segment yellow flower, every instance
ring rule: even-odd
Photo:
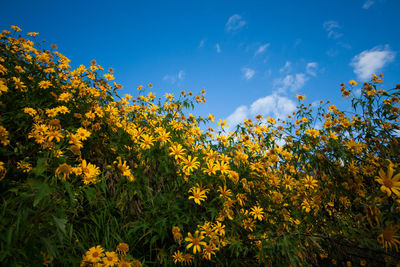
[[[142,264],[139,260],[135,259],[131,262],[131,267],[142,267]]]
[[[61,140],[64,136],[58,131],[51,131],[47,132],[47,138],[50,143],[53,139],[55,139],[57,143],[61,141]]]
[[[86,162],[86,160],[82,160],[81,166],[80,167],[84,176],[84,183],[86,184],[95,183],[97,182],[95,178],[100,174],[99,166],[98,168],[96,165],[89,163]]]
[[[303,211],[304,209],[307,213],[311,211],[311,207],[308,201],[307,200],[303,200],[302,204],[301,204]]]
[[[262,208],[257,205],[257,206],[252,207],[250,212],[249,214],[254,216],[254,219],[257,219],[261,221],[263,220],[263,214],[264,216],[263,208]]]
[[[225,120],[220,119],[218,123],[218,125],[220,125],[223,130],[225,128],[228,127],[227,121]]]
[[[99,262],[104,255],[104,253],[103,255],[104,250],[99,244],[98,246],[90,248],[86,253],[86,255],[85,255],[87,260],[93,263]]]
[[[172,232],[174,240],[179,242],[179,244],[180,244],[183,237],[182,236],[181,231],[180,233],[180,228],[178,226],[174,226],[172,229]]]
[[[85,141],[91,134],[91,132],[83,128],[78,128],[75,137],[76,135],[79,139],[80,140]]]
[[[349,84],[353,86],[357,86],[358,83],[356,81],[352,80],[351,81],[350,79]]]
[[[21,161],[17,163],[17,167],[18,169],[22,169],[23,172],[26,173],[30,172],[32,169],[32,167],[30,163],[26,163],[22,161]]]
[[[145,134],[144,133],[141,137],[141,148],[146,150],[151,148],[152,143],[153,145],[154,139],[151,135]]]
[[[37,114],[37,111],[36,110],[32,108],[27,107],[25,108],[24,109],[24,113],[28,114],[33,117]]]
[[[63,175],[63,180],[64,180],[69,177],[69,176],[73,171],[72,166],[69,165],[65,163],[64,163],[60,165],[59,166],[55,171],[55,175],[58,176],[61,174]]]
[[[206,243],[203,241],[204,237],[203,235],[199,235],[199,231],[196,231],[194,237],[189,231],[188,235],[189,236],[185,238],[185,241],[190,242],[186,247],[188,249],[192,247],[193,247],[193,254],[196,254],[197,252],[201,252],[201,246],[206,246]]]
[[[18,26],[16,26],[12,25],[11,27],[13,30],[17,32],[22,31]]]
[[[72,94],[67,92],[63,93],[62,92],[58,98],[58,101],[68,102],[72,97]]]
[[[113,75],[108,73],[106,73],[105,75],[104,73],[104,77],[107,81],[114,80],[115,79]]]
[[[219,234],[220,236],[224,236],[225,234],[225,225],[222,225],[221,223],[217,221],[213,228],[213,230],[214,232]]]
[[[104,253],[106,254],[102,259],[104,266],[115,266],[115,264],[119,262],[118,254],[117,254],[114,252],[108,252]]]
[[[170,156],[174,156],[175,160],[177,160],[183,157],[185,149],[181,146],[183,145],[177,144],[173,144],[169,149],[170,153],[169,154]]]
[[[399,248],[400,242],[399,240],[400,236],[396,232],[400,229],[400,225],[396,225],[392,226],[392,222],[386,226],[386,227],[383,233],[381,233],[378,237],[378,241],[386,250],[387,252],[388,248],[392,251],[392,245],[396,250],[397,253]]]
[[[1,80],[0,81],[0,96],[3,92],[7,92],[8,90],[8,88],[5,83]],[[0,74],[1,72],[1,64],[0,66]]]
[[[276,124],[276,120],[274,118],[268,117],[268,118],[267,122],[272,124],[275,125]]]
[[[39,87],[43,89],[46,89],[50,87],[51,86],[52,86],[51,82],[49,81],[43,81],[39,82]]]
[[[130,181],[134,181],[134,177],[132,173],[131,172],[130,168],[125,160],[124,159],[123,163],[121,157],[117,157],[117,160],[119,161],[115,161],[112,163],[117,164],[117,166],[121,171],[125,177],[127,177]]]
[[[214,244],[207,244],[203,249],[202,253],[203,253],[202,257],[206,259],[211,260],[212,255],[215,255],[215,252],[213,252],[217,249],[216,248]]]
[[[28,32],[27,34],[32,37],[34,37],[40,34],[37,32]]]
[[[215,175],[217,170],[215,164],[214,166],[214,162],[212,160],[208,160],[210,161],[207,161],[207,167],[205,168],[203,168],[203,173],[204,173],[211,176],[211,175]]]
[[[10,142],[10,140],[8,140],[9,134],[9,132],[4,127],[0,125],[0,142],[3,146],[7,146]]]
[[[21,78],[13,77],[12,78],[15,84],[16,89],[22,89],[20,90],[24,92],[26,91],[25,87],[26,89],[26,85],[19,79]]]
[[[172,255],[174,263],[176,264],[177,262],[182,263],[184,261],[184,257],[182,252],[178,250],[179,251],[175,251],[173,255]]]
[[[184,165],[183,166],[183,171],[186,173],[190,173],[194,170],[198,169],[198,168],[200,164],[197,160],[197,157],[193,157],[193,158],[189,155],[187,159],[185,158],[182,159]]]
[[[228,197],[232,196],[232,192],[229,188],[228,190],[225,184],[223,188],[220,185],[219,188],[217,191],[220,192],[220,198],[230,198]]]
[[[217,161],[215,164],[215,166],[216,170],[221,172],[222,175],[229,174],[229,170],[230,168],[227,162],[223,161]]]
[[[215,116],[209,113],[207,118],[212,122],[214,122]]]
[[[4,166],[4,162],[0,161],[0,181],[4,178],[7,171],[7,170]]]
[[[306,129],[305,133],[310,136],[314,138],[317,138],[320,134],[319,130],[317,130],[313,128],[310,128]]]
[[[206,189],[203,190],[199,187],[193,187],[187,192],[194,194],[190,196],[189,195],[188,199],[192,199],[194,200],[196,204],[201,205],[201,201],[205,201],[207,198],[206,194],[208,190]]]
[[[312,178],[314,177],[307,175],[306,176],[303,180],[304,186],[307,188],[313,189],[318,186],[318,181]]]
[[[126,256],[126,255],[129,250],[129,245],[126,243],[119,243],[117,246],[116,251],[120,254]]]
[[[289,190],[292,190],[293,184],[294,186],[294,181],[292,177],[287,175],[288,174],[284,174],[284,178],[282,180],[282,186],[283,184],[285,188]]]
[[[300,101],[306,98],[306,97],[307,96],[298,94],[297,93],[296,98]]]
[[[386,193],[388,195],[386,196],[391,196],[392,192],[399,197],[400,197],[400,173],[397,174],[393,177],[392,177],[394,172],[393,168],[389,167],[386,174],[385,173],[382,169],[380,169],[379,174],[379,176],[375,176],[376,181],[381,184],[381,191]]]

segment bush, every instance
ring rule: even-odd
[[[167,93],[162,100],[150,92],[152,85],[137,87],[137,97],[126,94],[122,98],[117,91],[123,87],[116,83],[111,68],[107,72],[93,60],[90,67],[80,66],[72,71],[69,59],[59,53],[53,44],[49,51],[41,47],[35,33],[27,33],[31,38],[21,37],[19,27],[12,26],[12,30],[0,33],[0,154],[0,184],[1,200],[0,233],[0,261],[9,266],[43,265],[62,266],[125,266],[191,264],[198,266],[238,266],[249,265],[284,266],[341,264],[369,266],[399,263],[400,188],[399,103],[400,86],[390,90],[377,89],[384,77],[373,75],[371,82],[359,86],[355,80],[341,86],[342,93],[352,104],[353,112],[342,112],[326,101],[315,107],[305,104],[305,95],[297,95],[299,103],[297,110],[284,121],[258,115],[255,120],[247,119],[232,132],[225,133],[226,121],[220,120],[221,132],[210,128],[205,133],[201,130],[214,121],[214,116],[203,118],[187,113],[197,103],[205,103],[205,91],[196,96],[182,91],[179,98]]]

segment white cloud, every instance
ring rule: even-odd
[[[167,81],[171,83],[171,84],[175,84],[177,82],[183,81],[185,77],[185,72],[182,70],[181,70],[175,75],[171,75],[169,74],[164,76],[163,79],[165,81]]]
[[[292,113],[296,108],[295,102],[288,98],[284,96],[278,95],[277,93],[273,93],[273,94],[260,98],[253,102],[250,106],[250,108],[245,105],[240,106],[230,115],[226,119],[229,125],[228,131],[234,130],[236,126],[244,121],[244,119],[257,116],[259,114],[265,117],[268,116],[272,117],[276,119],[279,118],[284,119],[288,115]]]
[[[246,80],[249,80],[254,76],[255,72],[253,69],[247,68],[242,68],[243,75]]]
[[[202,39],[199,44],[198,48],[200,48],[204,47],[206,39]]]
[[[318,69],[318,62],[309,62],[306,66],[306,73],[302,73],[288,74],[274,81],[274,87],[275,91],[271,94],[256,100],[249,105],[241,105],[231,114],[226,119],[229,125],[228,131],[234,130],[237,125],[241,123],[247,118],[252,118],[260,114],[265,118],[268,116],[277,119],[279,118],[283,120],[289,115],[296,110],[296,102],[285,96],[288,90],[292,92],[302,88],[311,76],[315,76]],[[292,64],[288,61],[287,61],[281,72],[286,71]],[[246,68],[241,69],[246,77]],[[255,74],[252,74],[251,77]]]
[[[228,31],[234,31],[238,30],[247,24],[246,21],[244,21],[240,15],[236,14],[233,14],[228,20],[225,26],[227,32]]]
[[[181,69],[178,73],[178,80],[183,80],[185,76],[185,72],[182,70]]]
[[[352,48],[350,44],[342,42],[338,42],[337,44],[342,47],[349,50],[350,49]]]
[[[328,38],[331,38],[336,39],[342,36],[342,34],[337,32],[336,29],[342,28],[338,25],[340,24],[336,21],[330,20],[332,21],[325,21],[323,24],[324,29],[328,32]]]
[[[291,68],[291,63],[290,61],[286,61],[285,65],[279,70],[281,74],[282,73],[285,72],[290,72]]]
[[[325,21],[323,24],[323,28],[324,26],[325,30],[330,31],[336,28],[340,28],[338,22],[336,21],[332,21],[333,20],[329,21]]]
[[[316,76],[316,74],[318,67],[318,63],[316,62],[311,62],[306,65],[306,70],[307,74],[311,75],[312,76]]]
[[[363,4],[362,8],[365,9],[367,9],[373,5],[375,1],[373,0],[368,0]]]
[[[390,49],[388,45],[383,46],[377,46],[369,50],[366,50],[355,56],[352,60],[350,64],[354,69],[354,73],[358,76],[359,79],[364,80],[369,79],[371,74],[375,74],[381,70],[384,66],[391,62],[395,60],[396,53]]]
[[[285,91],[289,90],[292,92],[297,91],[297,90],[302,88],[308,79],[308,77],[303,73],[298,73],[293,75],[291,74],[286,75],[284,78],[281,78],[274,81],[274,87],[278,89],[276,90],[279,92],[287,92]]]
[[[221,49],[219,44],[218,42],[215,46],[217,53],[220,53],[221,51]]]
[[[254,55],[255,55],[255,56],[264,52],[265,52],[266,48],[267,48],[271,45],[268,43],[265,44],[260,46],[259,46],[257,50]]]
[[[239,106],[232,114],[227,117],[228,127],[228,131],[232,131],[236,126],[237,125],[243,122],[243,120],[249,117],[249,111],[247,106],[245,105],[241,105],[243,106]]]

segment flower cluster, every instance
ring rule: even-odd
[[[205,118],[189,113],[195,103],[205,103],[205,90],[194,96],[192,92],[167,93],[157,99],[153,84],[139,85],[133,93],[121,96],[118,92],[123,88],[112,69],[106,70],[95,61],[72,70],[69,59],[57,51],[55,44],[49,51],[41,47],[42,43],[36,40],[38,33],[28,33],[29,37],[21,37],[20,28],[13,26],[11,31],[0,32],[0,187],[2,198],[0,228],[0,254],[5,265],[27,265],[41,261],[62,265],[73,265],[80,261],[82,266],[126,266],[186,264],[205,265],[275,265],[282,266],[343,264],[370,265],[395,265],[400,243],[400,159],[399,148],[400,84],[389,90],[382,90],[383,75],[373,75],[371,81],[360,85],[354,80],[340,86],[343,96],[351,101],[352,112],[342,111],[328,101],[315,105],[305,103],[306,95],[297,94],[297,110],[283,119],[275,119],[261,114],[252,119],[246,119],[232,132],[227,132],[227,121],[210,114]],[[99,245],[88,249],[81,260],[83,250],[95,243],[110,246],[122,241],[114,251],[107,251]],[[129,256],[129,251],[134,251],[140,261]]]

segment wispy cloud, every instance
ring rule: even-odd
[[[254,70],[250,68],[242,68],[243,77],[247,80],[250,80],[255,74],[255,70]]]
[[[178,80],[183,80],[185,77],[185,72],[182,70],[179,71],[177,77],[178,75]]]
[[[239,30],[240,29],[248,23],[244,20],[243,20],[241,16],[237,14],[233,14],[228,20],[225,26],[225,28],[227,32]]]
[[[218,42],[215,46],[217,53],[220,53],[221,51],[221,49],[219,44]]]
[[[388,45],[383,46],[377,46],[369,50],[366,50],[355,56],[352,60],[350,64],[354,69],[354,73],[358,76],[359,79],[364,80],[369,79],[371,74],[375,74],[381,70],[384,66],[391,62],[395,60],[396,53],[390,49]]]
[[[281,68],[280,68],[279,72],[282,73],[286,73],[291,71],[291,63],[290,61],[286,61],[285,65]]]
[[[341,28],[338,22],[337,21],[329,20],[331,21],[326,21],[323,23],[323,27],[328,33],[328,38],[332,38],[335,39],[340,38],[343,34],[340,33],[335,30]]]
[[[367,9],[372,6],[375,2],[374,0],[368,0],[363,4],[362,8],[365,9]]]
[[[306,73],[312,76],[316,76],[317,75],[318,63],[316,62],[311,62],[306,65]]]
[[[270,46],[270,43],[265,43],[267,44],[261,45],[259,46],[254,55],[255,56],[259,54],[260,54],[264,53],[266,49]]]
[[[280,93],[289,91],[293,92],[298,90],[301,89],[309,78],[303,73],[299,73],[295,74],[289,74],[282,78],[276,79],[274,82],[274,86],[277,90]]]
[[[198,47],[199,48],[200,48],[204,47],[206,40],[207,39],[202,39],[199,44]]]
[[[185,72],[182,70],[180,70],[177,74],[173,75],[168,74],[163,77],[163,80],[166,81],[170,82],[171,84],[175,84],[176,82],[180,82],[184,80],[185,76]]]

